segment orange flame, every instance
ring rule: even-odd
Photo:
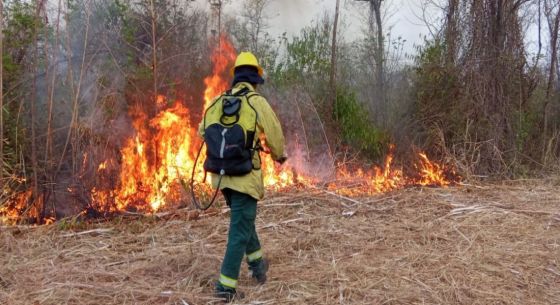
[[[329,189],[343,195],[355,196],[382,193],[404,188],[408,186],[420,185],[421,186],[448,186],[453,182],[446,177],[446,173],[453,171],[437,163],[430,161],[425,153],[418,153],[418,164],[414,166],[418,171],[417,175],[419,178],[410,177],[406,176],[402,170],[393,168],[392,164],[394,157],[394,145],[390,145],[388,154],[386,157],[383,168],[375,166],[371,171],[365,173],[362,169],[349,173],[346,168],[339,169],[337,176],[339,181],[343,181],[345,183],[330,183]],[[354,182],[348,186],[348,182]]]
[[[221,94],[228,89],[229,85],[227,78],[230,74],[228,68],[231,68],[236,57],[236,52],[232,44],[226,36],[222,35],[217,48],[215,48],[211,56],[213,67],[212,75],[205,78],[204,81],[206,88],[204,92],[204,98],[205,102],[204,109],[208,107],[214,98]]]
[[[192,130],[189,124],[189,112],[180,102],[176,102],[173,107],[160,112],[153,119],[149,120],[149,125],[143,128],[153,129],[154,133],[138,132],[136,136],[128,140],[121,151],[122,159],[119,187],[116,191],[116,201],[117,209],[122,210],[132,204],[138,209],[144,211],[156,211],[167,202],[178,202],[180,198],[179,171],[192,169],[194,162],[191,156],[191,146]]]
[[[16,224],[21,218],[25,214],[30,218],[36,218],[37,215],[33,208],[26,214],[26,211],[25,211],[32,196],[32,189],[29,189],[28,191],[16,193],[10,197],[5,205],[0,207],[0,223],[11,224]]]
[[[441,165],[434,162],[430,161],[425,153],[420,153],[417,155],[421,158],[419,159],[420,165],[415,166],[419,171],[421,177],[417,184],[424,186],[432,185],[437,186],[447,186],[451,184],[450,180],[446,178],[446,172],[449,172],[450,170]]]

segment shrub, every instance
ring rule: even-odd
[[[381,131],[372,124],[369,120],[369,114],[365,107],[360,104],[356,96],[355,92],[347,88],[340,88],[337,90],[336,105],[334,113],[335,119],[338,123],[340,127],[340,133],[344,143],[360,151],[365,157],[372,158],[379,158],[382,154],[388,142],[388,137]]]

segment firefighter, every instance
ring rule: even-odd
[[[267,278],[268,262],[264,257],[255,226],[257,210],[257,201],[264,198],[264,188],[259,151],[260,145],[259,139],[264,138],[265,143],[273,159],[281,165],[287,159],[284,154],[284,137],[279,120],[265,98],[255,92],[257,86],[264,83],[263,70],[259,65],[256,57],[251,52],[240,52],[233,68],[233,80],[231,89],[215,99],[205,112],[204,118],[199,127],[199,133],[205,140],[207,147],[207,155],[204,167],[210,173],[214,188],[220,189],[231,211],[227,245],[220,275],[215,287],[216,296],[228,302],[235,298],[242,298],[243,294],[237,291],[237,280],[239,276],[241,263],[245,255],[253,279],[259,284],[264,284]],[[227,158],[229,148],[238,146],[234,139],[237,133],[240,137],[247,136],[248,139],[240,139],[241,143],[250,143],[248,150],[251,154],[247,161],[241,160],[246,154],[241,153],[239,157],[235,157],[232,150]],[[242,132],[236,126],[241,126]]]

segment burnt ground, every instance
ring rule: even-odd
[[[250,280],[244,263],[239,285],[247,298],[235,302],[242,304],[560,304],[560,189],[558,181],[535,180],[487,185],[465,185],[449,188],[413,188],[370,197],[349,199],[319,189],[274,194],[260,204],[257,225],[265,253],[271,262],[268,283],[256,287]],[[151,217],[120,217],[97,223],[74,222],[70,219],[39,227],[2,227],[0,233],[0,304],[217,304],[212,294],[225,246],[228,220],[228,209],[215,209],[206,215],[184,210]]]

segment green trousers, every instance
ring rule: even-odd
[[[257,200],[246,194],[229,189],[224,189],[222,192],[231,210],[230,222],[226,252],[222,265],[220,278],[219,282],[223,285],[232,288],[236,288],[243,256],[247,254],[247,260],[249,264],[257,261],[262,258],[261,246],[256,232],[255,223],[257,208]]]

